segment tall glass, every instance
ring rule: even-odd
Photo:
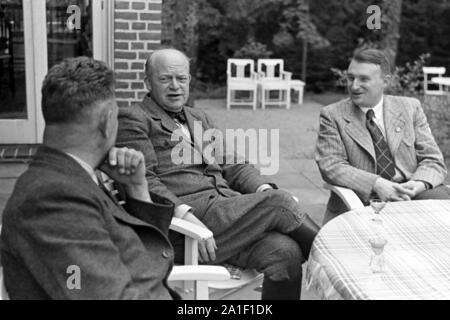
[[[387,239],[385,238],[384,233],[383,221],[380,216],[381,211],[383,210],[386,205],[386,202],[380,199],[370,199],[370,205],[373,210],[374,216],[371,220],[372,222],[373,236],[370,236],[369,243],[373,252],[370,260],[369,267],[373,273],[381,273],[384,271],[384,267],[385,261],[383,252],[384,248],[387,243]]]

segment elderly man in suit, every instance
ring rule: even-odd
[[[350,97],[321,109],[320,126],[316,149],[316,160],[323,178],[328,183],[353,189],[365,204],[373,197],[388,201],[397,201],[413,199],[450,199],[449,189],[442,184],[447,173],[442,154],[434,139],[419,101],[413,98],[385,95],[384,90],[388,87],[390,79],[390,63],[383,51],[372,49],[365,49],[356,52],[349,66],[347,74],[347,83]],[[326,222],[346,210],[345,204],[333,193],[329,200],[324,220]]]
[[[158,196],[149,193],[145,175],[145,165],[142,153],[126,148],[118,149],[114,147],[118,124],[114,88],[114,73],[104,63],[85,57],[67,59],[51,69],[45,79],[42,90],[42,109],[46,123],[43,146],[39,148],[27,171],[19,178],[3,213],[3,222],[1,255],[6,289],[11,299],[168,299],[180,297],[167,286],[167,278],[172,268],[174,253],[167,235],[173,212],[173,204],[157,204]],[[126,212],[107,191],[96,174],[99,168],[124,186],[127,197]]]
[[[185,105],[189,95],[189,61],[183,53],[174,49],[162,49],[154,52],[146,63],[146,83],[149,93],[139,105],[120,109],[119,114],[119,122],[118,145],[134,148],[144,153],[147,169],[147,179],[151,190],[174,203],[176,216],[211,230],[215,236],[199,246],[200,258],[206,263],[218,263],[227,262],[240,267],[255,268],[264,273],[262,299],[300,299],[302,270],[301,265],[308,257],[311,244],[318,230],[316,225],[300,208],[290,195],[265,180],[253,166],[245,162],[239,163],[229,162],[236,157],[225,157],[229,160],[215,162],[200,155],[200,161],[187,161],[180,163],[173,158],[180,143],[185,144],[183,150],[196,155],[205,141],[194,132],[196,125],[205,130],[216,128],[210,117],[202,111],[190,108]],[[178,239],[172,238],[177,257],[183,258],[183,248]]]

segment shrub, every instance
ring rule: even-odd
[[[263,44],[255,41],[254,39],[251,39],[247,41],[247,42],[243,47],[235,52],[234,56],[235,58],[254,59],[254,60],[268,58],[272,55],[272,51],[268,50],[266,45]]]

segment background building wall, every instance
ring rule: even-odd
[[[119,106],[128,106],[135,102],[140,101],[147,92],[144,82],[144,68],[145,62],[149,54],[155,50],[161,44],[161,38],[162,0],[139,0],[127,1],[115,0],[115,23],[114,62],[114,66],[117,76],[116,96]]]

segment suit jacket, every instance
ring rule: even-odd
[[[2,245],[1,250],[5,284],[11,299],[170,299],[179,297],[167,286],[167,278],[173,266],[173,250],[167,236],[174,205],[145,203],[127,198],[127,212],[121,207],[96,184],[85,170],[71,157],[57,150],[43,146],[37,152],[27,171],[19,179],[3,213]],[[70,279],[70,266],[79,266],[81,289],[69,289],[67,283],[76,283],[74,278]]]
[[[197,122],[198,126],[203,132],[209,129],[217,128],[207,114],[200,110],[184,107],[187,122],[193,141],[189,142],[184,139],[180,140],[179,129],[170,116],[150,97],[146,96],[140,105],[121,108],[119,112],[119,131],[116,145],[130,147],[143,152],[145,156],[149,189],[177,205],[185,203],[193,207],[198,218],[202,219],[207,210],[220,197],[232,197],[241,194],[254,193],[259,186],[267,182],[253,166],[245,162],[237,164],[219,164],[204,158],[200,151],[208,146],[211,141],[203,141],[201,133],[194,132],[194,123]],[[179,150],[184,143],[184,149],[180,152],[188,152],[193,155],[197,152],[197,161],[190,163],[174,163],[172,155],[175,150]],[[228,218],[216,221],[218,224],[223,223],[229,224]],[[231,155],[224,153],[224,158]]]
[[[320,116],[320,125],[315,157],[323,179],[328,183],[353,189],[364,202],[368,201],[377,177],[376,170],[376,159],[374,147],[371,136],[365,125],[365,114],[347,98],[322,109]],[[414,180],[422,180],[434,187],[440,184],[444,181],[447,171],[442,154],[433,137],[425,115],[418,100],[413,98],[384,95],[384,120],[388,144],[397,168],[403,174],[405,181]],[[336,195],[332,194],[328,203],[328,210],[335,213],[346,211],[344,205]]]

